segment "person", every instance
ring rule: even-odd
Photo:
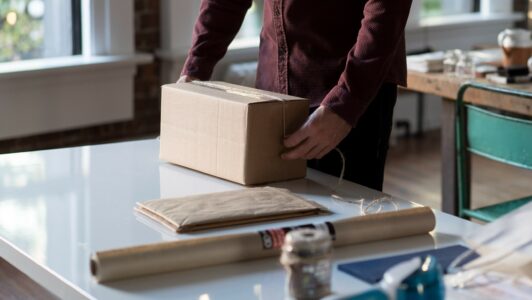
[[[344,178],[377,190],[382,190],[384,167],[392,123],[393,110],[397,95],[397,85],[406,85],[406,64],[404,31],[412,0],[264,0],[263,26],[261,30],[256,83],[257,88],[306,98],[310,99],[311,113],[301,128],[287,137],[283,142],[288,149],[282,156],[283,159],[308,159],[308,166],[339,177],[343,164],[340,155],[332,150],[338,148],[345,158],[345,171]],[[199,15],[194,27],[192,45],[178,81],[209,80],[216,63],[225,55],[227,48],[239,30],[247,11],[253,0],[202,0]]]

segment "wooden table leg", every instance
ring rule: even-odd
[[[417,106],[416,110],[417,127],[416,136],[421,137],[423,136],[424,132],[424,123],[423,125],[424,120],[425,100],[425,94],[423,93],[417,93],[417,100],[416,98]]]
[[[450,214],[457,215],[458,212],[456,202],[457,193],[456,168],[455,137],[455,101],[446,98],[442,98],[442,106],[441,119],[442,125],[441,143],[442,167],[441,172],[442,204],[441,209],[442,211]]]

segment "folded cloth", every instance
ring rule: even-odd
[[[137,203],[135,210],[166,226],[175,232],[180,233],[244,224],[313,215],[330,212],[327,209],[316,203],[307,200],[292,193],[285,189],[266,187],[258,187],[231,191],[167,199],[160,199]]]

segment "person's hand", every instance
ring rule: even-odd
[[[332,150],[345,138],[352,128],[348,123],[331,110],[321,105],[307,120],[303,126],[284,140],[284,145],[289,148],[296,147],[281,155],[283,159],[319,159]]]
[[[193,76],[186,75],[182,75],[178,80],[177,83],[184,83],[194,81],[199,79]]]

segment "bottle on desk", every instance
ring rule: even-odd
[[[443,63],[443,70],[444,74],[454,76],[456,71],[456,65],[460,56],[462,52],[462,51],[458,49],[453,49],[455,50],[449,50],[445,52],[445,57]]]
[[[456,65],[455,73],[457,77],[466,78],[474,78],[475,74],[475,67],[473,59],[469,52],[465,51],[461,52]]]

